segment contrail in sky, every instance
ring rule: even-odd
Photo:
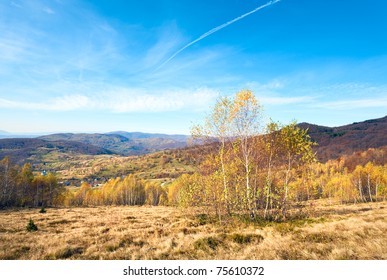
[[[242,15],[234,19],[227,22],[212,29],[202,35],[196,39],[192,41],[177,51],[158,67],[157,70],[164,66],[166,64],[184,50],[194,44],[201,40],[218,31],[254,13],[264,8],[274,4],[278,2],[280,2],[280,0],[272,0],[263,5],[258,7],[253,10]]]

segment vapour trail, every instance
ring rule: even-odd
[[[201,36],[194,40],[189,43],[177,51],[158,67],[156,70],[160,69],[162,67],[184,50],[194,44],[201,40],[218,31],[254,13],[264,8],[274,4],[278,2],[280,2],[280,0],[272,0],[263,5],[258,7],[253,10],[242,15],[236,18],[216,27],[201,35]]]

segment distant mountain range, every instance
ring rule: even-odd
[[[72,153],[90,155],[110,154],[125,155],[137,155],[146,154],[169,149],[182,148],[186,147],[189,136],[183,135],[178,135],[156,134],[136,132],[115,131],[107,133],[60,133],[41,136],[34,138],[12,138],[0,139],[0,159],[7,155],[11,156],[12,160],[17,163],[22,163],[30,157],[34,155],[43,155],[55,151],[66,153]],[[312,140],[318,143],[315,149],[319,160],[324,162],[329,159],[334,159],[344,155],[348,155],[358,151],[362,151],[371,148],[375,148],[387,146],[387,116],[379,119],[375,119],[343,126],[335,127],[328,127],[305,123],[300,123],[299,126],[308,129]],[[0,130],[0,134],[5,133]]]
[[[124,155],[125,156],[146,154],[162,150],[186,147],[189,136],[183,135],[153,134],[137,132],[128,132],[118,131],[104,134],[96,133],[60,133],[41,136],[34,138],[8,138],[0,139],[0,159],[8,154],[14,162],[21,163],[28,158],[37,154],[41,156],[48,153],[55,151],[66,153],[73,153],[89,155],[110,154]]]
[[[75,134],[71,133],[66,133],[54,134],[38,137],[38,139],[49,141],[73,141],[82,143],[87,145],[91,145],[103,148],[112,152],[113,153],[121,155],[136,155],[145,154],[167,149],[179,148],[186,147],[188,136],[182,135],[153,134],[137,132],[128,132],[118,131],[104,134],[100,134],[96,133],[92,134],[80,133]]]

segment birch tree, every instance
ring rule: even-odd
[[[252,156],[254,145],[253,137],[257,137],[260,133],[262,125],[262,106],[259,104],[251,90],[242,90],[236,94],[233,104],[233,107],[231,113],[231,118],[235,136],[238,140],[240,147],[241,154],[240,157],[243,167],[244,167],[246,206],[251,215],[254,216],[254,209],[252,201],[255,196],[251,191],[251,168]]]

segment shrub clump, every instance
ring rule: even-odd
[[[263,238],[261,235],[252,234],[248,234],[244,235],[244,234],[235,233],[230,236],[230,238],[231,240],[239,244],[248,244],[254,241],[262,242]]]
[[[213,250],[214,250],[223,242],[217,238],[213,237],[204,237],[206,238],[201,238],[195,241],[194,244],[194,248],[197,249],[206,251],[208,247],[209,248]]]
[[[29,223],[28,223],[26,228],[28,232],[30,232],[37,231],[38,229],[38,228],[31,218],[30,217]]]

